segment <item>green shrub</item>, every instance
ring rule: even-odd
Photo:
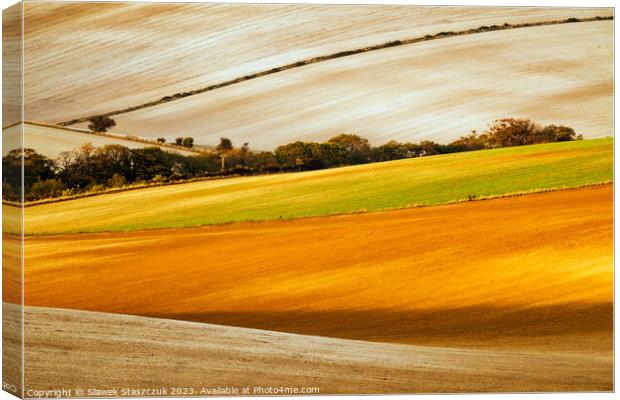
[[[185,137],[182,141],[182,145],[185,147],[190,148],[194,147],[193,146],[194,139],[191,137]]]
[[[560,142],[576,140],[581,140],[583,136],[577,135],[573,128],[560,125],[546,125],[538,134],[539,139],[538,141],[539,143],[550,142]]]
[[[233,146],[231,140],[227,138],[223,137],[220,138],[220,143],[216,146],[216,150],[220,153],[228,151],[233,149]]]
[[[110,187],[122,187],[126,185],[127,183],[125,177],[117,173],[113,173],[115,174],[107,181],[107,185]]]
[[[59,180],[55,179],[46,179],[46,180],[35,182],[30,188],[26,196],[27,200],[34,200],[49,197],[53,197],[61,195],[65,187],[63,183]]]

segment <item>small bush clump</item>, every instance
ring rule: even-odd
[[[108,128],[116,126],[115,121],[111,118],[107,116],[96,116],[89,119],[90,124],[88,126],[89,129],[94,132],[106,132]]]

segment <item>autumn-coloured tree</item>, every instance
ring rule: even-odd
[[[507,147],[518,146],[536,143],[536,133],[539,128],[531,120],[523,119],[506,118],[504,119],[499,119],[491,123],[487,131],[489,147]]]

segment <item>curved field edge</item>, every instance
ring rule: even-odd
[[[34,307],[23,307],[26,326],[25,361],[28,366],[25,379],[29,389],[49,390],[51,382],[62,387],[143,388],[168,387],[169,381],[183,387],[226,387],[317,387],[320,394],[339,393],[381,393],[502,391],[608,391],[613,389],[613,360],[611,356],[602,357],[590,354],[567,354],[537,351],[483,350],[376,343],[280,333],[264,330],[249,329],[113,314]],[[17,342],[22,310],[19,306],[3,303],[7,326],[7,339]],[[8,378],[17,374],[7,371]],[[99,362],[92,362],[94,356]]]
[[[613,20],[614,16],[597,16],[586,18],[570,18],[562,20],[545,21],[526,23],[484,26],[458,31],[445,31],[409,39],[395,40],[375,45],[338,52],[323,56],[314,57],[283,65],[266,70],[246,75],[191,91],[177,93],[163,97],[157,100],[125,108],[104,113],[97,115],[111,116],[123,114],[148,108],[225,87],[292,69],[336,59],[388,48],[407,45],[422,42],[459,36],[476,34],[494,31],[517,29],[549,25],[610,20]],[[92,115],[58,123],[58,125],[66,126],[85,122],[96,115]]]
[[[25,121],[2,128],[4,138],[9,140],[3,148],[3,156],[12,150],[17,150],[22,147],[32,149],[49,158],[54,159],[63,151],[73,150],[83,144],[90,143],[97,148],[109,144],[116,144],[131,148],[156,147],[164,151],[190,156],[199,155],[201,151],[180,146],[170,143],[159,143],[155,140],[132,135],[107,132],[93,132],[86,129],[73,128],[32,121]],[[22,135],[25,140],[22,144],[21,140]]]
[[[130,231],[167,228],[176,228],[227,223],[301,218],[353,213],[382,211],[394,209],[445,204],[468,199],[487,198],[511,194],[577,187],[613,181],[613,139],[600,139],[527,146],[442,155],[316,171],[228,179],[143,189],[29,207],[25,209],[25,234],[59,234],[68,233]]]
[[[137,143],[142,145],[158,147],[164,150],[173,150],[182,154],[189,155],[201,154],[200,150],[189,148],[171,143],[163,143],[157,142],[157,140],[130,134],[106,132],[94,132],[88,129],[75,128],[59,125],[36,121],[31,121],[25,120],[22,124],[37,127],[56,129],[60,135],[64,131],[88,135],[97,138],[105,138],[133,143]]]

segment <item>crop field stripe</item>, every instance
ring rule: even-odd
[[[25,208],[28,223],[25,234],[41,235],[86,232],[130,231],[221,224],[236,222],[273,220],[373,212],[451,203],[464,200],[503,196],[513,194],[593,185],[613,180],[613,149],[611,138],[460,153],[297,173],[244,177],[149,188]]]
[[[614,20],[612,16],[575,19],[571,18],[563,20],[544,21],[528,23],[484,26],[458,31],[440,32],[436,34],[401,40],[395,40],[371,46],[338,52],[323,56],[315,57],[287,64],[219,83],[202,88],[187,92],[177,93],[171,96],[166,96],[158,100],[98,115],[109,116],[120,115],[174,101],[180,99],[229,86],[265,76],[304,66],[340,58],[378,50],[433,40],[496,31],[551,25],[610,20]],[[57,123],[61,126],[67,126],[85,122],[95,115],[79,118]]]

